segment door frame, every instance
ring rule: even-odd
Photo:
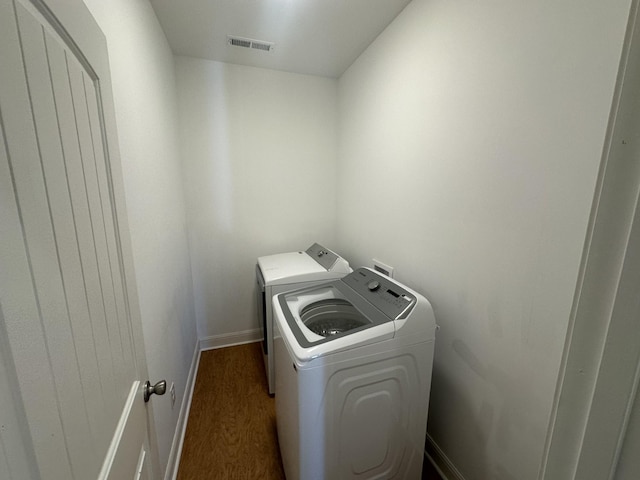
[[[539,478],[544,479],[610,479],[614,476],[640,378],[640,328],[640,304],[639,299],[640,269],[640,100],[640,41],[639,0],[632,0],[629,18],[592,210],[573,304]]]

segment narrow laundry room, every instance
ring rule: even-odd
[[[640,38],[637,0],[527,2],[521,1],[365,0],[0,0],[0,479],[183,479],[208,478],[501,480],[640,479],[639,356],[640,223],[637,218],[640,189]]]

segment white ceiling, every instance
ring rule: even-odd
[[[245,65],[330,77],[339,77],[411,0],[150,0],[175,54]],[[227,45],[227,35],[231,35],[275,43],[275,48],[271,53]]]

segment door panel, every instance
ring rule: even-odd
[[[116,323],[118,334],[114,341],[114,345],[118,345],[123,363],[128,366],[134,361],[132,350],[132,334],[128,320],[128,312],[124,295],[122,271],[116,241],[117,230],[113,215],[115,210],[112,200],[112,192],[109,187],[110,183],[106,167],[104,142],[100,119],[99,102],[95,86],[86,75],[83,77],[92,139],[94,147],[96,174],[105,231],[112,233],[106,236],[109,265],[116,312],[114,319]]]
[[[13,390],[10,407],[17,420],[14,429],[2,432],[1,478],[50,478],[55,479],[134,478],[138,471],[138,453],[148,445],[146,408],[141,395],[142,370],[137,366],[126,285],[109,150],[116,147],[106,134],[100,80],[90,62],[55,21],[55,12],[40,11],[27,1],[0,0],[0,125],[1,129],[0,176],[1,205],[0,212],[0,329],[1,365],[0,387]],[[35,466],[11,460],[4,450],[17,447],[36,460]],[[95,24],[93,30],[84,25],[80,34],[102,37]]]
[[[77,62],[62,51],[58,53],[54,43],[49,41],[52,79],[60,120],[59,124],[65,156],[65,170],[74,224],[75,243],[78,252],[77,256],[84,290],[85,303],[87,311],[84,318],[90,320],[86,322],[87,334],[94,348],[94,358],[90,361],[96,365],[97,378],[94,387],[102,399],[109,399],[108,387],[113,381],[113,361],[107,342],[101,341],[108,338],[103,300],[101,291],[96,250],[93,239],[92,217],[87,196],[87,188],[84,181],[83,164],[73,99],[70,78],[73,74],[79,75]],[[99,411],[106,411],[110,402],[104,400]]]
[[[8,268],[0,273],[0,290],[3,294],[0,305],[0,417],[2,426],[0,433],[3,459],[2,478],[37,478],[38,472],[29,432],[25,427],[25,419],[23,405],[17,386],[18,382],[15,374],[14,357],[11,353],[8,331],[11,327],[10,322],[6,322],[4,317],[13,318],[20,322],[20,314],[28,316],[31,308],[31,303],[22,303],[17,295],[22,285],[28,289],[30,285],[24,283],[24,277],[10,277],[12,263],[20,267],[25,258],[7,256],[7,252],[13,247],[18,246],[22,240],[19,234],[19,222],[15,215],[13,192],[9,181],[10,173],[7,167],[4,136],[0,134],[0,238],[5,248],[0,248],[0,266]],[[20,338],[16,339],[13,346],[19,348],[16,357],[19,361],[28,347],[25,334],[23,340],[24,352],[20,348]],[[12,300],[5,299],[4,292],[13,296]],[[24,327],[33,327],[33,322],[25,322]]]
[[[637,391],[633,393],[635,397],[633,402],[630,406],[629,418],[624,436],[621,442],[618,462],[616,467],[614,479],[617,480],[636,479],[640,478],[640,458],[637,453],[640,452],[640,396]]]
[[[57,316],[51,318],[52,326],[45,331],[50,350],[61,357],[58,370],[54,375],[61,417],[66,430],[75,432],[74,437],[79,441],[69,441],[67,446],[71,463],[76,466],[77,475],[91,475],[91,464],[97,461],[96,452],[90,448],[90,443],[81,439],[92,437],[89,412],[83,398],[92,391],[90,382],[100,381],[94,373],[82,383],[81,367],[92,353],[66,347],[77,342],[70,310],[76,307],[69,297],[82,293],[84,287],[73,280],[82,278],[81,272],[68,269],[67,264],[71,267],[76,267],[77,252],[68,251],[76,243],[70,232],[74,216],[70,210],[63,165],[64,160],[49,73],[49,62],[46,51],[45,38],[51,36],[44,32],[40,24],[21,5],[17,5],[20,35],[39,148],[43,182],[45,186],[49,212],[42,209],[41,228],[51,229],[56,251],[54,255],[47,251],[50,261],[60,265],[45,265],[44,270],[58,270],[57,289],[49,293],[54,299],[59,298],[61,305]],[[28,196],[30,191],[18,184],[19,188],[24,188]],[[49,280],[48,290],[54,283]],[[85,302],[79,301],[79,307]],[[94,430],[100,427],[94,424]],[[93,410],[92,415],[99,413]]]
[[[2,294],[3,315],[16,369],[26,374],[17,376],[28,421],[39,428],[31,429],[31,438],[38,462],[47,464],[53,478],[72,478],[65,442],[49,440],[64,438],[62,423],[58,410],[54,374],[65,361],[54,352],[50,353],[44,331],[61,313],[63,306],[52,298],[60,287],[59,272],[50,262],[56,255],[51,229],[43,214],[47,207],[44,184],[40,175],[39,154],[24,74],[14,12],[11,5],[2,1],[0,14],[2,38],[0,42],[0,62],[3,66],[0,84],[0,102],[3,130],[3,145],[9,165],[3,165],[2,180],[2,192],[13,192],[13,198],[3,198],[3,213],[2,224],[8,231],[3,231]],[[35,289],[50,282],[52,295],[42,292],[39,300]],[[21,196],[17,184],[23,185],[25,190]],[[25,236],[30,236],[34,239],[27,245]],[[60,335],[69,335],[62,325]],[[41,448],[51,443],[50,448]]]

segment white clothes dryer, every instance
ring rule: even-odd
[[[276,377],[276,409],[278,440],[287,480],[420,479],[422,470],[436,326],[432,307],[426,298],[405,286],[368,268],[360,268],[341,279],[277,295],[273,302],[275,331],[274,342]]]
[[[292,252],[259,257],[256,266],[256,294],[258,321],[263,335],[263,355],[267,377],[269,394],[275,394],[275,373],[273,357],[273,334],[272,299],[275,294],[306,286],[317,284],[328,280],[340,278],[352,271],[347,261],[336,253],[321,245],[315,243],[305,251]]]

